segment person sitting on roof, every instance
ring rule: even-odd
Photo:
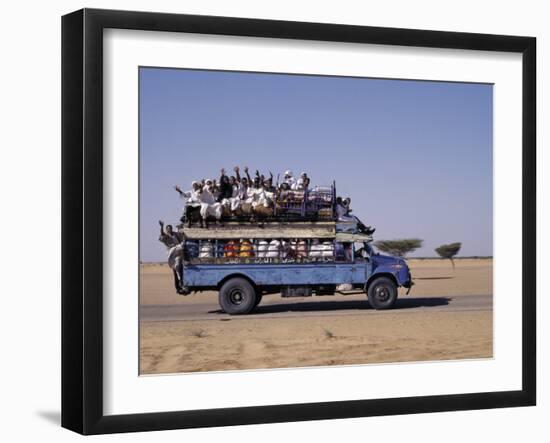
[[[250,176],[248,166],[244,166],[244,168],[243,169],[246,175],[248,189],[246,190],[249,190],[254,187],[254,182]]]
[[[267,193],[268,192],[275,194],[277,190],[275,186],[273,184],[273,175],[271,171],[269,173],[270,177],[269,178],[265,178],[263,182],[263,187]]]
[[[341,197],[337,197],[336,200],[336,208],[335,208],[338,221],[349,222],[354,222],[356,225],[358,231],[370,235],[375,232],[375,228],[370,226],[366,226],[355,216],[350,214],[352,210],[350,206],[351,204],[351,200],[349,197],[343,200]]]
[[[231,207],[234,190],[235,177],[230,177],[225,174],[225,171],[222,167],[219,182],[219,186],[216,201],[221,204],[222,208],[222,216],[231,212]]]
[[[267,206],[272,206],[275,201],[277,192],[277,190],[273,184],[273,178],[271,173],[270,172],[271,177],[265,180],[263,184],[264,196],[270,204]]]
[[[289,196],[291,193],[290,185],[286,182],[282,182],[279,186],[279,188],[277,194],[278,200],[282,202],[286,202],[288,200]]]
[[[256,187],[260,187],[262,186],[264,181],[265,181],[265,177],[262,173],[261,175],[258,170],[256,170],[255,183]]]
[[[265,187],[261,187],[255,191],[254,195],[254,199],[252,203],[252,206],[255,210],[260,212],[265,215],[270,212],[265,209],[273,207],[274,200],[275,196],[274,193],[267,191]],[[265,208],[261,210],[259,207]]]
[[[231,185],[229,177],[225,173],[225,171],[222,167],[219,182],[219,194],[217,198],[217,202],[221,202],[225,199],[229,199],[232,197],[233,189],[232,185]]]
[[[183,211],[183,215],[181,219],[182,222],[187,222],[190,228],[192,221],[200,221],[202,226],[202,219],[200,219],[200,195],[202,191],[201,183],[197,181],[193,181],[191,185],[191,191],[182,191],[178,185],[175,185],[174,188],[178,193],[180,198],[185,200]]]
[[[286,170],[284,174],[283,180],[282,183],[284,183],[288,184],[289,188],[292,189],[296,181],[291,170]]]
[[[196,203],[200,202],[199,196],[201,191],[201,186],[200,182],[193,181],[191,185],[191,191],[182,191],[178,185],[175,185],[174,188],[179,194],[180,198],[184,199],[186,204]]]
[[[245,200],[246,198],[246,194],[248,187],[248,179],[245,177],[241,177],[240,174],[240,170],[238,166],[235,166],[234,169],[236,178],[235,183],[237,197],[241,200]]]
[[[344,204],[343,198],[339,196],[336,198],[336,202],[335,209],[338,221],[355,221],[355,218],[350,215],[349,214],[350,208],[349,210],[349,205]]]
[[[212,184],[210,190],[216,201],[218,201],[221,193],[220,183],[214,178],[215,179],[211,179]]]
[[[202,218],[205,222],[207,228],[207,217],[211,216],[215,217],[218,222],[221,220],[222,212],[223,209],[221,204],[216,201],[217,194],[214,186],[214,182],[212,179],[208,179],[205,181],[205,185],[200,195],[200,200],[201,208],[200,213]]]
[[[294,184],[292,188],[294,190],[301,191],[305,191],[308,186],[310,182],[310,180],[306,172],[301,172],[300,177]]]
[[[231,187],[231,195],[226,201],[233,216],[240,206],[241,202],[246,190],[240,179],[239,168],[235,166],[234,170],[237,176],[229,176],[229,184]]]
[[[248,171],[248,167],[245,166],[243,169],[246,175],[247,176],[241,176],[239,167],[237,165],[234,169],[236,177],[231,207],[232,213],[239,211],[239,214],[249,214],[251,210],[251,204],[253,200],[252,196],[254,191],[253,182]]]

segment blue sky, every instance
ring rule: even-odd
[[[424,246],[410,256],[435,256],[434,248],[444,243],[459,241],[464,244],[459,255],[492,255],[492,175],[493,85],[400,80],[147,68],[140,68],[140,260],[145,261],[163,261],[166,257],[165,247],[158,241],[158,219],[176,224],[181,214],[183,204],[173,189],[175,183],[188,190],[191,180],[218,176],[221,166],[230,171],[236,165],[276,174],[291,168],[296,175],[303,170],[308,172],[314,184],[329,184],[336,179],[338,195],[351,197],[353,212],[367,224],[376,227],[375,240],[413,237],[424,238]]]

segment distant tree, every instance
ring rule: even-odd
[[[461,242],[454,242],[456,243],[446,244],[442,245],[435,249],[435,251],[441,258],[450,260],[454,270],[455,264],[453,259],[455,255],[457,255],[461,247]]]
[[[411,239],[382,240],[373,243],[377,248],[382,251],[396,256],[403,257],[407,254],[414,251],[422,246],[423,240],[415,238]]]

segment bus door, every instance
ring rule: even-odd
[[[352,279],[353,283],[357,284],[366,282],[369,274],[370,273],[369,266],[371,266],[371,261],[367,250],[363,242],[355,242],[353,245],[353,258],[352,275]]]

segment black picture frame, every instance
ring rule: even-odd
[[[62,426],[83,434],[93,434],[327,419],[524,406],[536,405],[536,94],[536,38],[525,37],[402,29],[206,16],[84,9],[64,16],[62,20]],[[464,394],[263,406],[106,416],[103,412],[102,274],[103,256],[103,180],[103,110],[103,30],[108,28],[327,41],[522,53],[523,78],[522,117],[523,183],[522,315],[522,389],[517,391],[468,393]]]

